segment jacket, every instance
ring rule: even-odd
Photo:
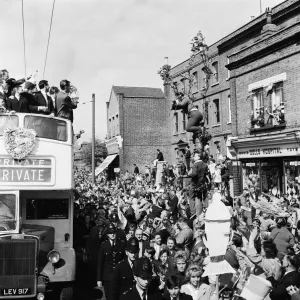
[[[191,177],[191,187],[195,188],[198,187],[206,181],[206,176],[208,173],[208,165],[202,161],[201,160],[195,162],[192,167]]]
[[[157,154],[157,158],[155,158],[159,161],[164,161],[164,158],[162,152],[160,152]]]
[[[69,120],[72,122],[73,122],[73,109],[75,109],[77,108],[77,104],[72,101],[71,99],[65,92],[61,91],[56,95],[56,117],[57,117]]]
[[[135,280],[133,275],[133,271],[130,265],[127,256],[126,258],[117,264],[115,269],[113,273],[113,276],[111,286],[111,294],[112,300],[119,300],[122,294],[128,290],[135,285]]]
[[[35,102],[36,103],[32,103],[29,107],[32,113],[34,113],[48,115],[52,113],[54,113],[54,107],[53,102],[50,96],[47,95],[47,103],[44,96],[41,91],[39,91],[34,94]],[[39,111],[38,108],[40,106],[45,106],[49,109],[45,112],[43,111]]]
[[[125,244],[122,240],[116,239],[115,243],[115,247],[113,250],[113,248],[110,241],[108,240],[104,242],[103,243],[100,248],[98,255],[97,276],[97,281],[112,281],[113,276],[113,272],[118,262],[119,262],[124,259],[125,255]]]
[[[281,280],[277,283],[274,281],[272,277],[268,278],[274,286],[272,291],[271,291],[269,295],[271,300],[290,300],[291,298],[288,293],[286,289],[288,287],[292,285],[298,287],[299,289],[300,285],[300,273],[296,271],[292,271],[283,276]]]
[[[140,295],[137,290],[136,285],[135,286],[129,289],[129,290],[122,294],[122,295],[120,298],[120,300],[142,300]],[[153,292],[149,289],[148,288],[147,295],[147,300],[161,300],[162,298],[161,294],[157,291],[158,292]]]

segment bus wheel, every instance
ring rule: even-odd
[[[60,298],[58,299],[63,300],[73,300],[73,287],[66,287],[62,289],[60,294]]]

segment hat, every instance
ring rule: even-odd
[[[109,223],[107,229],[107,234],[111,234],[116,233],[116,229],[117,229],[115,225],[113,223]]]
[[[136,237],[131,237],[127,242],[126,250],[132,253],[138,253],[139,249],[139,242]]]
[[[116,223],[120,221],[117,213],[112,213],[110,217],[110,221],[114,223]]]
[[[134,268],[134,275],[138,277],[147,278],[153,277],[152,276],[153,272],[152,271],[152,265],[150,261],[147,257],[140,257],[136,262]]]

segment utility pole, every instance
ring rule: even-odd
[[[96,183],[95,182],[95,94],[92,94],[92,184]]]
[[[260,0],[260,16],[262,13],[262,0]]]

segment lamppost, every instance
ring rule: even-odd
[[[92,101],[83,102],[82,104],[86,104],[87,103],[92,102],[92,182],[94,185],[95,181],[95,95],[93,92],[92,97]]]

